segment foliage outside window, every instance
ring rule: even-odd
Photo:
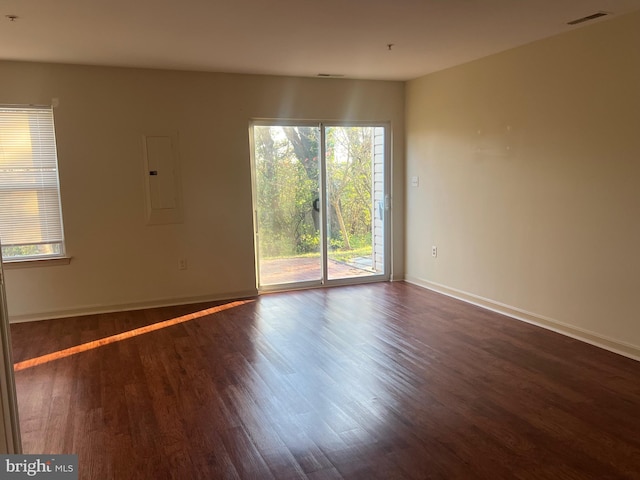
[[[4,261],[13,261],[61,257],[65,255],[53,113],[52,108],[20,107],[0,107],[0,241],[2,245],[2,257]]]
[[[318,199],[319,151],[320,133],[317,127],[255,126],[257,192],[260,232],[260,251],[264,258],[284,257],[318,253],[320,240],[318,228],[312,220],[314,199]],[[328,209],[328,246],[334,256],[342,254],[347,257],[371,255],[371,223],[372,141],[373,127],[330,127],[326,129],[326,165],[329,183],[327,191]]]

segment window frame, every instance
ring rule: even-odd
[[[49,200],[47,204],[48,212],[38,213],[34,224],[46,222],[46,218],[53,218],[54,228],[46,232],[42,242],[27,241],[20,243],[13,242],[11,246],[24,247],[41,244],[56,246],[58,251],[52,252],[5,256],[7,245],[0,245],[0,257],[6,268],[25,266],[36,266],[58,264],[68,264],[71,258],[67,256],[64,229],[64,222],[59,175],[59,163],[56,138],[54,107],[47,105],[12,105],[0,104],[0,114],[10,117],[12,110],[16,112],[15,118],[19,120],[21,116],[29,122],[29,146],[32,150],[30,156],[34,171],[30,172],[33,177],[36,170],[47,173],[40,173],[41,180],[34,182],[32,189],[26,188],[18,182],[12,186],[9,181],[14,174],[10,170],[21,170],[20,159],[16,159],[14,163],[7,163],[7,167],[4,172],[6,184],[0,186],[2,190],[13,192],[33,190],[37,195],[45,191],[52,196],[53,202]],[[35,115],[47,115],[46,124],[40,125]],[[2,150],[13,138],[3,143],[0,138],[0,155],[4,155]],[[35,135],[45,145],[35,145],[31,142]],[[29,115],[30,110],[37,112],[32,119]],[[14,214],[14,220],[20,217]],[[17,128],[16,135],[21,135]],[[48,174],[49,180],[43,179]],[[32,122],[38,126],[33,128]],[[32,180],[28,175],[26,180]]]

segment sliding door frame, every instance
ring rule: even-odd
[[[391,277],[391,241],[392,237],[391,178],[391,122],[311,120],[273,119],[255,119],[250,121],[249,129],[252,194],[253,230],[254,238],[254,258],[256,281],[256,286],[259,293],[310,288],[389,281]],[[259,241],[256,168],[254,130],[254,126],[311,127],[318,127],[320,132],[319,159],[319,201],[321,206],[319,216],[320,251],[321,263],[321,278],[317,280],[265,285],[260,285],[260,268]],[[383,273],[357,277],[328,279],[328,258],[327,211],[328,207],[327,188],[326,129],[331,127],[379,127],[384,128],[384,150],[383,173],[384,190],[383,239]]]

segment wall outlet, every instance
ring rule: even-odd
[[[432,246],[432,257],[437,257],[437,246]]]
[[[178,261],[178,269],[181,270],[186,270],[187,268],[187,262],[186,258],[180,258]]]

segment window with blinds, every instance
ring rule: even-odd
[[[65,255],[54,124],[52,108],[40,107],[0,107],[0,242],[2,246],[2,257],[5,262],[56,257],[61,257]]]

